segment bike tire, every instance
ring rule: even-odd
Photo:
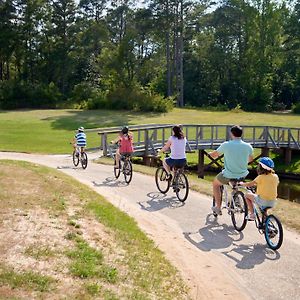
[[[156,185],[159,191],[164,194],[168,192],[170,187],[170,180],[167,179],[168,174],[167,173],[163,167],[163,166],[159,167],[158,167],[155,174],[155,179]]]
[[[81,154],[81,160],[80,158],[82,168],[85,169],[87,168],[88,162],[88,158],[86,153],[84,152],[82,153]]]
[[[128,185],[131,182],[133,173],[132,166],[132,164],[130,160],[125,160],[123,167],[123,172],[125,181]]]
[[[78,156],[76,155],[77,151],[74,150],[72,155],[73,157],[73,163],[75,167],[77,167],[79,163],[79,154]]]
[[[116,179],[118,179],[120,175],[121,171],[121,161],[119,161],[119,168],[116,168],[114,167],[114,175]],[[116,165],[116,159],[114,159],[114,165],[115,167]]]
[[[247,221],[246,217],[248,213],[248,210],[244,194],[242,192],[238,191],[233,195],[231,206],[232,211],[231,212],[231,219],[234,227],[238,232],[242,231],[245,227],[247,223]],[[239,218],[237,217],[239,212]]]
[[[269,215],[266,219],[265,224],[265,228],[264,232],[266,241],[269,247],[273,250],[277,250],[281,247],[283,240],[283,229],[282,225],[280,221],[277,217],[273,215]],[[278,240],[273,242],[272,239],[276,237],[277,235],[278,239]]]
[[[175,182],[176,183],[175,186],[176,190],[175,192],[177,197],[180,202],[185,202],[188,196],[189,192],[189,183],[187,177],[184,173],[179,173],[181,174],[176,175]],[[184,188],[185,190],[185,191],[182,196],[180,193]]]

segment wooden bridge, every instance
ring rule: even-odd
[[[256,158],[268,155],[270,149],[277,149],[281,151],[285,158],[287,164],[291,162],[292,151],[300,151],[300,128],[290,128],[270,126],[247,126],[243,126],[243,140],[250,143],[253,147],[261,149],[261,153]],[[211,149],[217,149],[222,142],[230,139],[230,129],[233,125],[211,125],[185,124],[182,127],[188,141],[187,146],[187,152],[194,152],[198,150],[198,172],[200,177],[203,176],[205,168],[213,164],[221,167],[219,161],[212,158],[206,150]],[[143,157],[146,163],[150,163],[151,159],[157,152],[157,150],[162,148],[172,133],[173,124],[167,124],[153,125],[133,125],[128,128],[133,133],[134,141],[135,156]],[[119,126],[112,128],[106,128],[97,130],[100,137],[100,148],[105,156],[113,156],[115,151],[110,145],[110,141],[116,138],[121,129]],[[207,156],[211,161],[206,167],[204,164],[204,157]]]

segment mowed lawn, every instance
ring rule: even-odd
[[[97,110],[92,111],[72,110],[33,110],[11,111],[0,111],[0,118],[1,137],[0,148],[1,151],[17,151],[33,153],[51,153],[56,154],[67,153],[71,151],[71,147],[69,143],[73,136],[76,129],[80,126],[91,129],[92,128],[141,124],[173,124],[177,123],[184,124],[229,124],[254,125],[268,125],[288,127],[300,127],[300,116],[291,114],[271,113],[225,112],[212,112],[203,110],[189,109],[175,109],[171,112],[167,113],[145,113],[126,111],[119,111]],[[96,132],[88,133],[88,147],[95,147],[100,145],[100,139]]]

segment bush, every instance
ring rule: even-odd
[[[28,84],[22,81],[5,81],[0,84],[0,107],[3,109],[30,108],[55,108],[58,102],[62,97],[62,96],[58,89],[52,81],[49,85],[41,84]]]
[[[294,104],[292,108],[292,112],[296,114],[300,114],[300,102],[299,102],[295,104]]]
[[[146,111],[165,112],[170,111],[173,107],[173,99],[169,98],[165,98],[160,95],[153,92],[148,89],[142,89],[138,87],[123,87],[119,86],[112,91],[108,93],[107,100],[107,104],[109,109],[123,109],[139,111]]]

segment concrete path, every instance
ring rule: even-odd
[[[168,259],[179,269],[187,283],[191,288],[192,299],[300,299],[300,239],[298,234],[291,232],[284,228],[284,239],[283,246],[276,252],[267,247],[263,236],[259,234],[254,224],[250,222],[242,233],[235,231],[231,223],[230,216],[223,211],[223,216],[219,217],[217,221],[210,214],[211,199],[204,195],[191,191],[185,204],[178,202],[174,193],[170,192],[166,195],[159,194],[153,177],[134,172],[132,183],[128,186],[124,183],[122,177],[116,181],[113,176],[113,167],[92,163],[91,159],[100,155],[96,153],[89,154],[90,161],[87,169],[73,168],[71,155],[37,155],[1,152],[0,159],[13,159],[30,161],[58,169],[92,188],[122,210],[135,218],[140,227],[154,240],[159,248],[164,251]]]

